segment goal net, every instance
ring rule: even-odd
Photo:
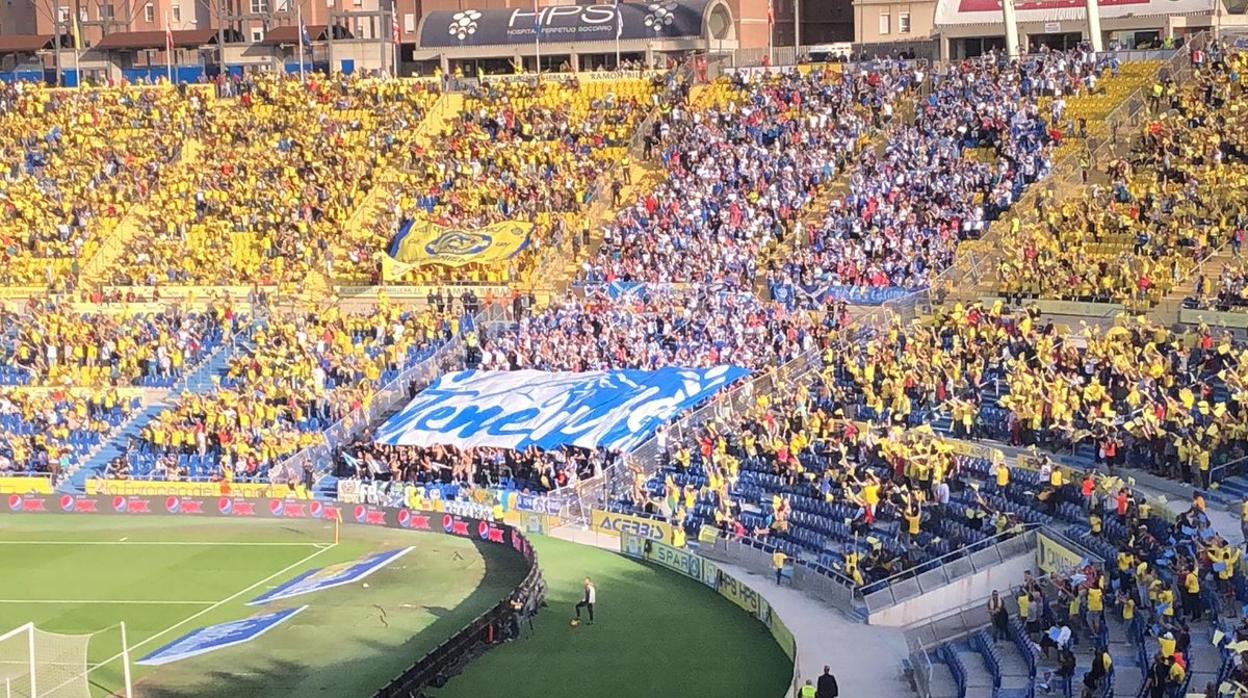
[[[42,631],[30,623],[0,635],[0,698],[90,698],[87,653],[91,635],[70,635]]]

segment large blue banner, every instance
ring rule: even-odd
[[[158,666],[247,642],[260,636],[307,608],[303,606],[254,616],[245,619],[199,628],[156,650],[138,660],[136,664],[146,666]]]
[[[748,374],[748,370],[723,365],[708,369],[665,368],[654,371],[631,370],[586,372],[500,371],[465,371],[444,375],[380,428],[375,441],[389,445],[491,447],[522,450],[532,446],[547,450],[565,446],[626,450],[644,441],[662,424]]]

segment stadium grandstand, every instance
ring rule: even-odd
[[[727,696],[1248,698],[1248,344],[1246,50],[1205,32],[1157,52],[1100,51],[1088,43],[932,63],[900,57],[740,68],[683,40],[710,31],[727,4],[652,4],[647,22],[689,25],[660,42],[673,60],[664,68],[463,75],[421,78],[313,69],[206,78],[53,86],[14,80],[0,92],[0,382],[0,561],[0,683],[8,696],[193,695],[688,695],[690,684]]]

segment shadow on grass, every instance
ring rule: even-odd
[[[501,600],[522,580],[526,571],[523,561],[510,551],[495,544],[473,541],[485,564],[485,573],[476,588],[453,608],[420,607],[436,619],[400,645],[389,644],[364,635],[345,637],[347,641],[365,649],[336,661],[312,666],[274,657],[264,661],[266,641],[274,638],[262,638],[246,646],[247,661],[236,669],[214,666],[212,653],[179,670],[187,678],[169,677],[163,682],[159,669],[136,685],[136,695],[145,698],[220,698],[322,695],[329,696],[370,695],[396,677],[426,654]],[[299,627],[303,642],[312,641],[332,646],[336,640],[342,640],[343,623],[330,627],[316,625]],[[383,617],[405,612],[399,599],[371,615],[381,628]],[[303,623],[315,622],[316,601],[311,601]],[[344,687],[344,676],[357,679],[355,687]],[[419,570],[411,573],[412,583],[420,584]],[[375,604],[362,604],[360,610],[377,608]],[[217,662],[229,662],[230,656],[224,655]],[[360,632],[358,624],[352,631]]]
[[[644,696],[655,698],[713,695],[722,698],[750,698],[783,694],[793,668],[766,627],[706,585],[661,567],[606,552],[540,539],[539,560],[546,582],[548,607],[538,615],[532,636],[526,628],[521,639],[485,654],[433,695],[445,698],[496,695],[499,677],[506,677],[508,698],[579,698],[583,696]],[[585,576],[592,577],[598,590],[594,624],[571,625]]]

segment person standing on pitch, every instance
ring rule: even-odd
[[[590,578],[586,577],[584,581],[584,593],[583,600],[575,606],[576,620],[580,620],[582,608],[587,608],[588,614],[588,624],[592,625],[594,622],[594,607],[596,600],[596,589]]]

